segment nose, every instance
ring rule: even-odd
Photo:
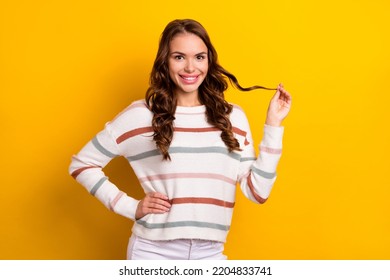
[[[186,62],[186,64],[184,70],[189,73],[194,72],[195,68],[194,67],[193,61],[190,59],[189,58]]]

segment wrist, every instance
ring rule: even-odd
[[[269,118],[267,118],[265,123],[266,125],[278,127],[282,125],[282,121],[281,120],[277,120]]]

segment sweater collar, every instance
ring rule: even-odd
[[[176,109],[176,113],[193,114],[200,113],[204,113],[206,110],[206,106],[204,105],[201,105],[197,106],[190,107],[184,106],[177,106]]]

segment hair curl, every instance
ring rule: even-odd
[[[229,116],[232,110],[233,106],[226,101],[224,97],[224,92],[229,87],[225,77],[227,77],[232,85],[242,91],[248,91],[256,89],[271,89],[260,86],[254,86],[246,88],[242,87],[238,82],[237,78],[219,65],[217,54],[205,29],[199,22],[189,19],[175,20],[169,23],[165,28],[160,38],[158,51],[153,66],[150,76],[150,84],[145,97],[146,102],[153,113],[152,126],[154,132],[153,137],[157,147],[162,153],[164,160],[170,160],[170,156],[168,151],[172,140],[174,131],[173,124],[177,101],[174,91],[175,85],[169,76],[168,59],[170,50],[169,47],[172,40],[177,34],[186,33],[191,33],[202,39],[208,50],[208,72],[198,91],[200,103],[205,105],[207,121],[212,125],[221,130],[221,138],[230,152],[236,150],[240,151],[239,143],[234,136]]]

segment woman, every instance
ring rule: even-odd
[[[71,175],[89,191],[113,211],[135,221],[127,252],[128,259],[227,259],[223,254],[223,245],[230,227],[235,198],[235,188],[238,181],[245,196],[256,203],[265,203],[276,178],[275,170],[281,154],[283,128],[281,124],[290,110],[291,96],[280,84],[269,104],[259,158],[255,157],[251,134],[246,116],[240,108],[225,101],[224,92],[228,86],[225,76],[240,90],[252,90],[260,87],[242,88],[235,77],[218,64],[216,52],[205,29],[195,20],[176,20],[169,23],[163,32],[150,78],[150,84],[145,100],[134,102],[113,120],[86,145],[77,155],[73,156],[70,171]],[[120,155],[127,158],[145,192],[145,197],[139,201],[129,197],[108,180],[101,170],[111,159]]]

